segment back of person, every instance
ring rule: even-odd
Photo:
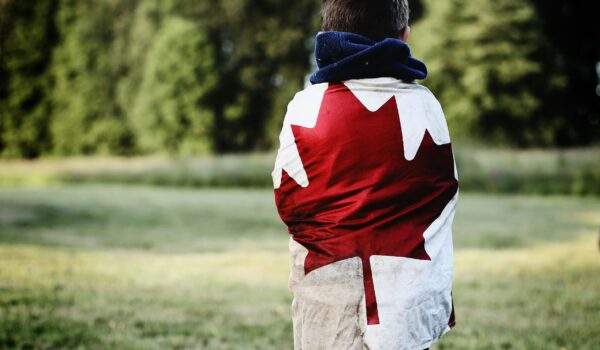
[[[281,218],[289,226],[291,262],[290,288],[294,295],[293,310],[294,349],[425,349],[454,326],[454,313],[451,293],[453,261],[451,226],[458,196],[458,183],[448,130],[441,107],[430,91],[413,81],[427,76],[424,64],[412,58],[405,42],[390,36],[379,37],[367,22],[361,26],[367,29],[362,33],[352,27],[368,14],[390,19],[392,29],[398,15],[406,19],[395,24],[404,30],[396,34],[384,28],[381,32],[406,39],[408,10],[405,0],[392,0],[376,2],[326,0],[323,4],[324,31],[317,36],[315,52],[319,69],[311,78],[312,85],[296,95],[289,105],[280,137],[280,146],[273,174],[276,202]],[[338,23],[342,30],[349,24],[354,33],[327,28],[329,22]]]

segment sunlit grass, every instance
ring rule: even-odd
[[[32,187],[65,183],[98,183],[145,184],[171,186],[198,187],[267,187],[272,185],[270,174],[274,164],[275,155],[271,153],[254,154],[176,158],[158,155],[128,158],[112,157],[87,157],[62,159],[16,160],[0,160],[0,186],[27,186]]]
[[[61,159],[45,159],[30,161],[0,161],[0,186],[27,186],[31,187],[70,183],[101,183],[138,184],[189,187],[272,187],[270,173],[273,167],[275,155],[271,153],[257,154],[172,158],[161,156],[152,156],[128,158],[104,157]],[[560,150],[519,150],[493,149],[462,145],[455,145],[455,153],[459,169],[462,190],[476,192],[547,194],[600,195],[600,147],[591,148]]]
[[[210,348],[237,348],[248,342],[248,348],[287,347],[289,322],[286,317],[289,297],[285,291],[286,260],[283,253],[248,253],[164,255],[153,253],[129,251],[82,251],[53,247],[7,246],[0,246],[1,305],[0,328],[0,346],[23,345],[70,347],[81,342],[91,348],[191,348],[206,346]],[[52,323],[67,324],[58,330],[52,328]]]
[[[187,349],[291,349],[290,296],[287,290],[287,235],[276,214],[271,191],[255,190],[196,190],[116,186],[71,186],[67,187],[0,190],[0,348]],[[600,340],[597,330],[600,325],[600,258],[598,251],[597,231],[600,224],[600,204],[599,200],[544,197],[463,195],[455,227],[456,264],[454,295],[459,325],[436,348],[445,349],[595,349]]]
[[[600,339],[597,330],[600,323],[600,303],[597,292],[600,288],[600,258],[597,247],[597,237],[593,235],[570,242],[548,244],[528,249],[512,249],[504,251],[473,250],[461,251],[457,254],[455,293],[459,323],[457,330],[442,344],[453,349],[481,349],[485,348],[500,349],[595,349]]]

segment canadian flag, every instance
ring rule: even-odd
[[[294,295],[293,307],[294,341],[296,349],[425,349],[455,325],[451,293],[453,256],[451,227],[458,197],[458,181],[447,125],[440,105],[433,95],[421,85],[405,83],[393,78],[375,78],[313,85],[298,93],[289,105],[280,136],[280,146],[273,175],[276,202],[280,216],[289,228],[291,260],[290,288]]]

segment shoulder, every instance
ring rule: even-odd
[[[412,94],[419,97],[424,100],[431,103],[435,103],[439,104],[439,102],[433,93],[425,86],[418,83],[400,83],[400,87],[401,91]]]
[[[284,121],[284,124],[298,124],[296,125],[312,124],[316,119],[325,93],[329,85],[328,83],[322,83],[309,86],[303,90],[295,94],[295,95],[288,105]]]
[[[433,93],[426,87],[417,83],[401,83],[399,91],[396,96],[398,103],[400,103],[399,99],[406,103],[417,104],[422,108],[424,113],[432,114],[441,119],[445,119],[444,116],[441,104]]]
[[[316,84],[308,86],[304,89],[296,93],[290,103],[291,104],[301,103],[317,99],[322,98],[329,85],[328,83],[323,83],[319,84]]]

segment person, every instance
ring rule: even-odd
[[[290,234],[291,271],[288,285],[293,295],[292,314],[295,349],[349,349],[422,350],[428,348],[455,325],[451,290],[452,286],[453,254],[451,227],[458,198],[458,178],[446,122],[440,104],[428,89],[415,82],[428,76],[425,64],[412,57],[407,42],[410,33],[408,0],[323,0],[322,5],[323,30],[316,37],[315,55],[318,69],[310,78],[311,85],[297,94],[289,104],[283,123],[273,177],[277,209]]]

